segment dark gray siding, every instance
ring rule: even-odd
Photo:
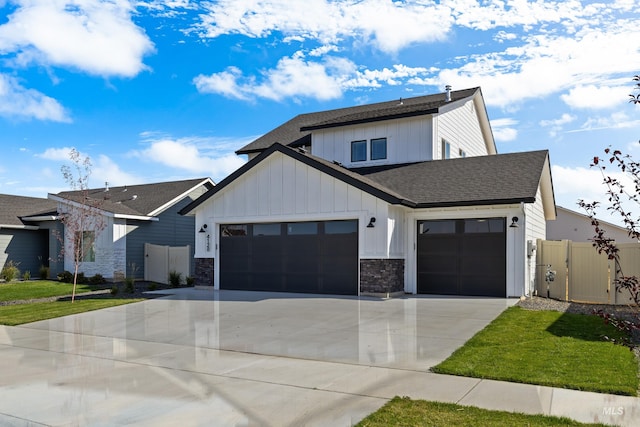
[[[30,272],[32,278],[38,278],[39,269],[41,265],[48,265],[49,254],[48,239],[48,230],[1,229],[0,230],[0,269],[4,267],[8,262],[13,261],[19,269],[21,275],[26,271]]]
[[[144,278],[144,243],[169,246],[190,246],[190,271],[192,276],[195,272],[194,252],[195,248],[195,217],[179,215],[178,211],[190,203],[207,190],[203,187],[193,192],[187,197],[159,215],[159,221],[139,221],[127,220],[127,235],[126,239],[127,265],[126,275],[140,279]],[[132,267],[135,263],[136,269],[132,272]]]

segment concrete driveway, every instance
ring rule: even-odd
[[[184,289],[178,289],[169,297],[15,327],[0,327],[0,425],[94,426],[131,425],[142,426],[286,426],[315,425],[350,426],[377,409],[395,394],[458,402],[479,380],[435,375],[426,371],[441,361],[515,301],[506,299],[445,297],[410,297],[385,300],[367,298]]]

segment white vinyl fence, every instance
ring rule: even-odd
[[[620,264],[608,259],[606,255],[598,253],[591,243],[574,242],[566,240],[558,241],[537,240],[536,267],[536,290],[538,295],[566,301],[620,305],[631,303],[628,292],[619,293],[615,289],[615,279],[619,274],[640,276],[640,243],[630,243],[618,244],[620,259]]]
[[[186,277],[190,276],[190,246],[173,247],[157,245],[146,243],[145,248],[144,280],[165,284],[169,284],[169,272],[174,271],[180,273],[184,284]]]

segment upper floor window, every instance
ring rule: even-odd
[[[351,141],[351,162],[367,161],[367,140],[359,140],[357,141]]]
[[[466,156],[466,152],[464,150],[460,149],[459,150],[459,157],[461,158],[465,158]]]
[[[449,142],[448,142],[444,139],[442,139],[442,159],[450,159],[451,157],[451,146]]]
[[[371,160],[379,160],[387,158],[387,138],[377,138],[375,139],[371,139]]]

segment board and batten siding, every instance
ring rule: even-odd
[[[475,106],[473,100],[468,100],[464,105],[448,110],[444,107],[441,112],[435,119],[435,134],[434,155],[438,160],[443,158],[441,139],[444,139],[451,144],[451,158],[460,158],[459,151],[461,149],[465,152],[467,157],[487,155],[488,153],[477,115],[475,111]]]
[[[536,245],[537,239],[545,239],[546,233],[546,223],[541,192],[539,187],[536,194],[536,201],[531,204],[525,204],[524,208],[526,225],[525,230],[525,251],[527,263],[525,274],[525,278],[528,288],[527,290],[529,294],[535,290],[536,270],[536,255],[535,251],[531,253],[527,253],[527,242],[531,242],[530,245]]]
[[[388,242],[389,212],[389,204],[367,193],[279,152],[275,152],[212,197],[196,210],[196,223],[199,227],[203,224],[207,224],[210,238],[210,250],[206,251],[206,236],[203,232],[196,240],[196,257],[205,258],[216,258],[216,249],[219,242],[218,229],[220,224],[271,222],[320,221],[347,219],[359,219],[359,247],[360,257],[377,258],[389,257],[390,247]],[[371,217],[376,217],[377,221],[374,228],[365,228]],[[394,245],[398,246],[397,240],[402,237],[394,236]]]
[[[312,154],[330,161],[337,161],[348,167],[360,167],[374,165],[404,163],[432,160],[432,116],[422,116],[415,118],[407,118],[381,121],[368,124],[361,124],[313,131],[311,148]],[[387,138],[387,158],[383,160],[351,162],[351,141],[367,140],[367,159],[370,159],[370,140],[377,138]]]
[[[4,229],[0,229],[0,270],[10,262],[14,263],[20,271],[21,276],[25,271],[29,271],[32,278],[37,278],[40,266],[48,264],[49,253],[48,244],[48,230],[39,230],[11,229],[8,228]]]

